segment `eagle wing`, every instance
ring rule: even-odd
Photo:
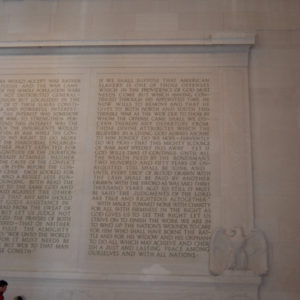
[[[215,231],[215,232],[212,237],[210,246],[209,261],[209,268],[210,272],[214,275],[219,275],[223,273],[224,271],[230,267],[231,259],[232,261],[233,249],[232,242],[229,236],[226,234],[224,229],[220,228]]]
[[[251,270],[258,275],[262,275],[267,273],[268,269],[267,254],[267,243],[264,235],[261,231],[257,230],[254,230],[247,238],[245,246],[245,250],[247,254],[248,262],[248,269]]]

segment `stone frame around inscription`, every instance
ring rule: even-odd
[[[216,84],[217,77],[203,67],[200,71],[196,69],[180,68],[176,67],[176,75],[174,75],[174,68],[145,68],[103,69],[95,70],[95,78],[101,77],[114,76],[126,78],[133,78],[131,77],[139,75],[139,78],[150,78],[154,76],[157,78],[172,78],[174,79],[183,76],[195,77],[196,76],[208,76],[213,82],[212,87]],[[185,272],[191,272],[193,259],[178,258],[174,259],[157,257],[147,257],[128,257],[128,261],[135,262],[136,267],[141,269],[145,274],[149,274],[157,272],[164,274],[183,272],[183,265],[189,266],[188,267]],[[90,257],[83,265],[89,264],[88,269],[93,269],[102,268],[107,265],[107,268],[111,268],[115,264],[119,267],[125,264],[126,257]],[[217,109],[215,102],[216,96],[213,91],[211,93],[210,104],[212,112]],[[214,136],[216,133],[215,127],[216,125],[216,120],[211,120],[210,123],[211,130]],[[207,260],[207,253],[197,256],[197,261],[201,260],[203,261]],[[182,269],[174,272],[172,269],[172,264],[177,265]],[[97,165],[91,158],[90,165],[93,166]],[[217,178],[217,171],[213,169],[214,177]],[[212,153],[214,157],[213,161],[217,161],[217,156]],[[199,267],[198,265],[194,272],[199,272]],[[83,255],[83,259],[87,257],[87,255]],[[216,186],[213,190],[217,190]],[[88,233],[88,225],[86,227]],[[205,268],[202,272],[206,272]],[[149,267],[144,267],[148,264]],[[91,89],[96,91],[98,89]],[[218,140],[215,138],[211,140]],[[98,97],[92,97],[95,99]],[[217,148],[215,145],[213,148]],[[216,90],[212,88],[211,90]],[[211,168],[216,168],[215,166]]]
[[[18,255],[6,255],[0,259],[3,269],[2,274],[12,276],[21,272],[26,276],[26,272],[51,272],[66,279],[70,278],[93,278],[90,274],[97,274],[95,278],[101,278],[106,274],[115,274],[116,278],[122,278],[121,274],[127,274],[149,276],[210,276],[208,270],[208,254],[206,253],[196,259],[159,260],[155,259],[91,259],[86,255],[87,235],[89,229],[88,206],[84,203],[87,193],[91,193],[91,172],[93,164],[92,155],[88,155],[86,146],[95,143],[93,134],[95,123],[95,75],[111,73],[132,74],[137,71],[146,74],[162,74],[168,72],[177,75],[181,72],[188,74],[209,74],[212,84],[211,104],[212,114],[211,124],[212,134],[211,144],[212,168],[212,231],[219,227],[229,229],[235,226],[242,226],[247,233],[254,228],[250,139],[248,85],[248,56],[250,47],[254,44],[254,36],[243,36],[226,38],[222,36],[202,41],[138,41],[116,42],[88,42],[2,43],[0,53],[1,78],[8,76],[32,76],[37,78],[42,74],[56,78],[64,74],[81,78],[81,84],[78,122],[76,163],[74,179],[72,217],[80,222],[72,222],[71,246],[63,260],[56,261],[56,256],[62,254],[53,254],[49,251],[24,259]],[[8,54],[15,59],[8,59]]]

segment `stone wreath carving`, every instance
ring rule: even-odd
[[[228,270],[251,271],[258,275],[262,275],[266,274],[268,270],[267,259],[267,245],[266,240],[262,232],[258,230],[255,230],[247,236],[244,235],[242,228],[239,227],[235,227],[228,233],[222,228],[216,230],[212,237],[210,248],[209,265],[210,272],[214,275],[221,275],[224,271]]]

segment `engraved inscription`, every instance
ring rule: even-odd
[[[1,244],[0,253],[29,254],[36,249],[65,249],[69,247],[70,229],[70,218],[73,183],[76,137],[78,122],[78,109],[80,89],[80,79],[74,77],[56,78],[46,75],[34,76],[11,76],[7,75],[0,78],[0,96],[1,100],[0,115],[0,215],[0,238]]]
[[[97,256],[168,257],[194,258],[203,251],[208,251],[211,218],[210,213],[210,126],[210,77],[200,74],[183,74],[179,76],[161,74],[157,76],[122,75],[98,76],[98,96],[96,142],[89,246],[88,254]]]

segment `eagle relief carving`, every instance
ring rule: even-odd
[[[267,245],[266,240],[262,232],[258,230],[253,231],[247,236],[244,235],[242,228],[238,227],[234,227],[228,234],[224,229],[220,228],[216,230],[212,237],[210,248],[209,261],[209,266],[210,272],[214,275],[220,275],[227,270],[252,271],[258,275],[262,275],[266,274],[268,270],[267,261]]]

